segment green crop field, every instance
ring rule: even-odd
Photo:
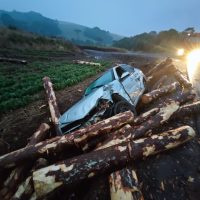
[[[17,108],[22,107],[32,102],[41,98],[39,92],[43,90],[42,78],[45,76],[49,76],[53,82],[55,90],[59,90],[69,86],[71,86],[80,82],[87,78],[97,74],[105,69],[108,65],[108,63],[102,63],[102,67],[96,66],[84,65],[74,64],[64,61],[54,62],[33,62],[29,64],[25,65],[19,65],[7,63],[0,63],[0,112],[6,112]]]

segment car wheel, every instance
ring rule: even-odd
[[[114,106],[113,111],[114,116],[115,115],[129,110],[133,112],[135,116],[136,115],[137,115],[136,111],[134,106],[125,101],[121,101],[117,102]]]

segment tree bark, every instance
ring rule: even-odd
[[[177,69],[176,70],[175,74],[174,74],[176,78],[179,82],[179,83],[187,88],[191,88],[192,86],[192,85],[186,77]]]
[[[185,116],[189,116],[194,115],[200,113],[200,101],[199,101],[185,105],[181,106],[177,111],[178,112],[176,112],[172,115],[171,119],[176,119],[180,117],[180,116],[184,117]]]
[[[34,191],[34,189],[32,180],[32,176],[30,176],[22,183],[21,183],[17,190],[11,199],[14,200],[24,200],[29,199]]]
[[[60,116],[60,111],[59,111],[57,103],[55,94],[53,88],[53,83],[52,85],[51,81],[49,77],[45,77],[43,78],[44,88],[46,92],[49,106],[49,107],[51,115],[51,117],[53,124],[54,124],[57,135],[62,135],[62,133],[59,127],[59,119],[61,115]]]
[[[162,134],[138,140],[125,143],[123,145],[113,146],[102,150],[96,151],[66,160],[39,170],[35,171],[33,174],[33,179],[35,191],[37,196],[40,197],[44,196],[65,185],[65,187],[69,187],[72,185],[79,183],[83,180],[102,174],[112,172],[125,166],[131,161],[140,158],[145,157],[164,151],[168,149],[174,148],[186,142],[195,136],[195,132],[192,128],[188,126],[184,126],[177,129],[162,133]]]
[[[33,145],[23,148],[0,157],[0,168],[10,168],[25,162],[25,161],[32,160],[42,157],[46,158],[51,156],[56,157],[57,154],[69,150],[77,149],[77,145],[79,148],[79,143],[80,145],[82,141],[86,142],[89,138],[93,138],[100,134],[104,134],[109,133],[121,127],[125,124],[129,123],[133,121],[134,117],[133,113],[130,111],[126,111],[128,112],[121,113],[110,118],[102,121],[95,124],[82,129],[76,131],[70,134],[65,135],[61,137],[56,137],[46,141],[38,143],[37,145]]]
[[[112,132],[120,128],[125,124],[130,124],[134,121],[134,117],[132,112],[128,111],[127,112],[119,114],[110,118],[97,123],[93,125],[76,131],[70,134],[65,135],[61,137],[57,137],[37,144],[38,145],[32,145],[16,151],[10,153],[0,157],[0,168],[8,168],[13,167],[19,164],[32,159],[36,159],[42,157],[55,157],[61,152],[71,150],[76,151],[82,144],[86,144],[89,138],[94,138],[101,135]],[[153,128],[157,127],[165,122],[170,118],[172,114],[178,110],[180,104],[188,101],[194,98],[194,95],[189,92],[179,94],[171,99],[166,100],[166,102],[163,107],[159,108],[159,113],[149,119],[141,125],[135,126],[135,130],[131,137],[133,138],[137,138],[145,136],[145,133]],[[147,114],[143,114],[144,117]]]
[[[161,88],[157,89],[145,94],[141,97],[142,103],[147,104],[148,104],[164,95],[170,93],[174,91],[179,87],[179,83],[177,82],[175,82],[167,86],[165,86]]]
[[[143,199],[143,196],[139,186],[137,177],[136,172],[134,169],[126,168],[122,169],[122,170],[114,172],[109,176],[110,188],[110,192],[111,200],[124,199],[124,200],[129,199],[137,200],[142,199]],[[111,142],[106,143],[106,140],[103,144],[99,144],[99,146],[95,149],[98,150],[103,149],[116,145],[116,139],[120,140],[120,143],[124,142],[128,142],[129,138],[124,137],[124,135],[130,135],[134,128],[127,124],[125,126],[111,134],[109,138],[110,141],[114,141],[113,143]]]
[[[18,185],[23,181],[25,174],[30,171],[31,167],[32,169],[33,162],[28,162],[30,163],[27,163],[14,169],[10,174],[10,175],[4,183],[3,188],[0,192],[0,193],[4,198],[5,200],[10,199],[15,192],[17,188]],[[47,132],[50,128],[48,124],[43,123],[43,125],[42,123],[36,132],[35,132],[31,138],[29,143],[26,145],[28,146],[36,144],[41,141],[45,139],[47,136]]]
[[[110,188],[110,192],[111,200],[122,200],[120,199],[127,200],[144,200],[143,195],[140,189],[139,183],[137,177],[135,169],[125,168],[124,169],[112,173],[109,177]]]
[[[147,76],[151,76],[156,72],[166,67],[167,66],[172,64],[172,59],[171,58],[167,58],[167,59],[158,64],[149,71],[146,75]]]
[[[154,84],[151,88],[151,90],[155,90],[158,89],[163,86],[165,82],[168,78],[168,77],[169,76],[165,75],[163,76],[156,82]]]

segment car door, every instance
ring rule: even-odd
[[[130,72],[125,71],[124,69],[119,66],[120,68],[116,69],[116,71],[119,76],[119,80],[123,86],[125,90],[128,94],[131,99],[133,104],[136,106],[138,99],[141,94],[141,88],[142,88],[139,74],[138,73]]]

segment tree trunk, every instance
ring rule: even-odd
[[[171,118],[174,119],[176,119],[180,117],[181,115],[182,117],[187,116],[194,115],[200,113],[200,101],[199,101],[185,105],[181,106],[177,111],[177,112],[174,113]]]
[[[139,183],[137,178],[136,171],[132,169],[128,168],[124,168],[124,169],[112,173],[109,177],[110,188],[110,192],[111,200],[122,200],[120,199],[127,200],[144,200],[143,195],[140,189]]]
[[[192,85],[186,77],[177,69],[175,73],[175,75],[176,79],[180,82],[179,83],[187,88],[191,88],[192,86]]]
[[[147,76],[151,76],[156,72],[160,70],[161,70],[167,66],[172,64],[172,59],[171,58],[167,58],[167,59],[158,64],[150,70],[149,71],[146,75]]]
[[[169,76],[165,75],[163,76],[156,82],[154,84],[151,88],[151,90],[155,90],[158,89],[163,86],[165,82],[168,78],[168,77]]]
[[[32,176],[30,176],[21,184],[20,185],[14,195],[11,199],[14,200],[24,200],[29,199],[34,191],[33,183],[32,180]]]
[[[59,119],[61,115],[60,114],[57,103],[55,94],[53,88],[53,83],[52,85],[51,81],[49,77],[45,77],[43,78],[44,88],[46,92],[49,106],[49,107],[51,115],[51,118],[56,130],[57,135],[62,135],[62,133],[59,127]]]
[[[0,192],[0,193],[4,198],[6,200],[6,199],[10,199],[11,197],[15,192],[18,185],[22,182],[25,177],[25,176],[30,170],[32,168],[33,162],[28,162],[30,163],[27,163],[14,169],[10,174],[10,175],[4,183],[3,188]],[[47,132],[50,128],[48,124],[43,123],[43,125],[42,123],[36,132],[35,132],[31,138],[29,143],[26,145],[28,146],[36,144],[41,141],[45,139],[47,136]]]
[[[165,86],[163,87],[152,91],[146,94],[145,94],[141,97],[142,103],[147,104],[151,103],[153,100],[157,99],[166,94],[170,93],[174,91],[179,87],[179,83],[177,82],[175,82],[167,86]]]
[[[75,184],[79,183],[83,180],[102,174],[112,172],[125,166],[132,160],[145,157],[164,151],[168,149],[174,148],[186,142],[195,136],[195,132],[192,128],[188,126],[184,126],[174,130],[169,131],[159,135],[155,135],[151,137],[125,143],[123,145],[113,146],[102,150],[96,151],[66,160],[58,163],[36,171],[33,174],[33,179],[35,191],[37,196],[40,197],[44,196],[63,186],[69,187]]]
[[[109,176],[110,188],[110,192],[111,200],[124,199],[131,199],[136,200],[143,199],[143,196],[139,186],[137,177],[136,172],[134,169],[125,168],[121,170],[114,172]],[[99,147],[95,149],[98,150],[103,149],[116,145],[116,139],[120,140],[120,143],[124,142],[128,142],[129,138],[124,137],[124,135],[130,135],[134,128],[127,124],[125,126],[111,134],[109,138],[110,141],[113,141],[113,143],[111,142],[106,143],[106,140],[103,144],[99,144]]]
[[[49,157],[51,156],[56,157],[57,154],[69,150],[77,149],[76,145],[79,146],[83,140],[85,143],[89,138],[93,138],[102,133],[105,134],[105,133],[109,133],[119,128],[125,124],[130,122],[133,121],[134,117],[133,113],[130,111],[126,111],[128,112],[121,113],[110,118],[102,121],[95,124],[82,129],[76,131],[70,134],[65,135],[61,137],[56,137],[46,141],[38,143],[37,145],[33,145],[23,148],[0,157],[0,168],[8,168],[13,167],[19,164],[29,160],[33,160],[42,157]]]
[[[134,123],[134,117],[131,111],[127,111],[127,112],[119,114],[110,118],[97,123],[93,125],[76,131],[72,133],[61,137],[57,137],[37,144],[38,145],[32,145],[16,151],[10,153],[0,157],[0,168],[9,168],[17,165],[24,162],[32,159],[36,159],[42,157],[55,157],[61,152],[66,152],[70,150],[74,151],[83,144],[86,145],[89,138],[94,138],[101,135],[112,132],[120,128],[125,124]],[[135,127],[134,134],[131,135],[132,138],[136,138],[143,137],[145,133],[153,128],[157,127],[165,122],[170,118],[172,114],[178,110],[180,104],[188,101],[194,98],[194,95],[189,92],[179,94],[171,99],[166,101],[163,107],[159,108],[159,113],[149,119],[141,125]],[[145,112],[142,116],[146,116]],[[151,111],[154,112],[158,109]],[[66,153],[66,158],[68,154]]]

